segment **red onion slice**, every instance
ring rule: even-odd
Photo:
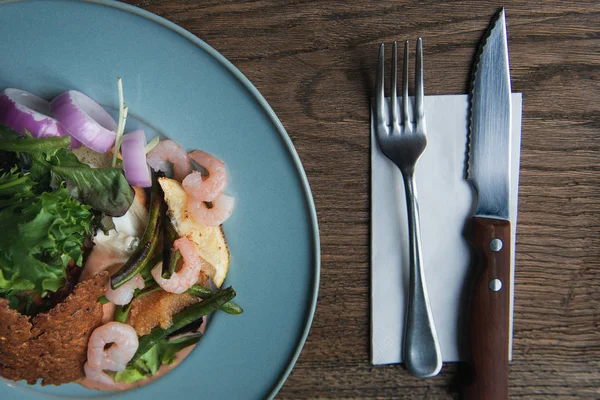
[[[111,115],[94,100],[82,93],[74,90],[70,90],[59,95],[50,102],[50,107],[52,114],[63,126],[72,137],[78,140],[93,150],[102,153],[109,151],[113,146],[115,142],[117,125]]]
[[[146,138],[143,130],[135,130],[123,136],[121,144],[121,151],[125,176],[128,182],[133,186],[146,187],[151,187],[151,174],[150,169],[146,161],[146,157],[144,149],[146,144]]]
[[[64,127],[55,119],[51,117],[50,103],[47,101],[33,94],[20,89],[8,88],[2,91],[0,95],[0,123],[17,132],[24,135],[25,131],[29,131],[33,137],[44,138],[42,137],[64,136],[68,134]]]

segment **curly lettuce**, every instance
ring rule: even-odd
[[[7,172],[0,174],[0,210],[7,206],[15,204],[33,196],[33,190],[36,184],[30,177],[29,174],[21,174],[16,166],[8,170]]]
[[[29,135],[24,136],[0,125],[0,226],[2,230],[0,237],[0,297],[7,298],[11,307],[27,314],[35,313],[48,304],[44,299],[49,292],[55,292],[66,283],[67,267],[71,262],[80,267],[83,263],[83,244],[86,237],[91,235],[92,226],[104,226],[102,216],[121,216],[129,209],[134,197],[134,192],[125,179],[122,170],[114,168],[97,169],[80,162],[68,148],[71,143],[70,137],[33,138]]]
[[[8,299],[12,307],[17,307],[24,297],[28,302],[37,297],[45,297],[48,291],[57,291],[65,282],[67,265],[73,260],[78,265],[82,264],[84,239],[89,235],[93,216],[90,207],[74,199],[65,188],[58,188],[50,192],[46,192],[26,198],[22,198],[0,211],[0,225],[3,231],[0,237],[0,296]],[[4,193],[0,185],[0,197]]]

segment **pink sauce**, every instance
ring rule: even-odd
[[[195,346],[195,345],[186,348],[177,353],[175,361],[170,365],[163,364],[153,376],[131,383],[115,383],[112,385],[101,384],[86,378],[79,383],[83,386],[89,389],[93,389],[105,391],[120,391],[127,390],[142,386],[163,376],[181,363],[182,360],[189,355]]]

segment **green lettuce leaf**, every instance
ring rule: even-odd
[[[0,211],[0,225],[3,231],[0,237],[0,295],[14,302],[14,297],[25,292],[29,295],[37,294],[44,297],[48,291],[55,291],[65,283],[67,264],[73,259],[77,265],[81,265],[83,256],[82,248],[85,237],[89,234],[92,215],[89,207],[72,198],[66,188],[59,188],[51,192],[45,192],[38,196],[33,196],[6,207]]]
[[[71,139],[67,136],[59,137],[34,138],[29,134],[25,136],[21,135],[5,126],[0,125],[0,150],[8,152],[24,152],[28,153],[49,152],[68,147],[71,143]]]
[[[148,376],[141,372],[137,369],[133,367],[127,367],[125,370],[114,373],[113,379],[117,382],[121,382],[132,383],[147,377]]]
[[[33,190],[36,184],[29,176],[29,174],[20,174],[18,167],[13,167],[4,173],[0,174],[0,209],[13,204],[17,203],[33,196],[34,194]]]
[[[187,347],[197,343],[202,336],[200,333],[173,339],[166,339],[159,342],[154,346],[132,365],[128,365],[124,371],[116,372],[114,378],[116,382],[126,382],[131,383],[147,377],[152,376],[156,373],[163,364],[171,365],[174,361],[177,353]]]
[[[134,199],[134,192],[124,176],[121,169],[113,168],[97,169],[79,161],[75,155],[66,149],[60,149],[52,154],[43,156],[39,154],[32,155],[32,169],[43,171],[45,167],[48,171],[50,179],[49,184],[51,188],[60,187],[64,182],[70,195],[105,215],[118,217],[126,213]]]
[[[122,216],[127,212],[134,198],[134,191],[128,183],[121,169],[115,168],[92,168],[86,164],[79,161],[75,155],[67,149],[70,143],[70,137],[32,138],[19,135],[5,127],[0,127],[0,151],[4,153],[12,153],[19,156],[13,156],[21,172],[27,171],[31,180],[36,182],[36,189],[38,193],[61,187],[65,184],[69,193],[76,199],[100,212],[110,216]]]

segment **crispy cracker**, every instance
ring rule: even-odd
[[[162,291],[158,291],[145,296],[134,299],[128,317],[127,323],[133,327],[139,336],[143,336],[149,334],[154,327],[159,326],[164,329],[171,326],[173,316],[189,306],[195,304],[200,301],[197,297],[189,293],[175,294]]]
[[[42,385],[56,385],[81,380],[84,376],[83,365],[87,358],[87,343],[92,331],[102,324],[102,305],[96,300],[105,293],[108,286],[108,273],[103,272],[86,281],[79,283],[68,297],[47,313],[40,314],[31,319],[9,308],[7,300],[0,298],[0,362],[3,366],[0,373],[3,377],[17,381],[25,380],[32,385],[42,378]]]

